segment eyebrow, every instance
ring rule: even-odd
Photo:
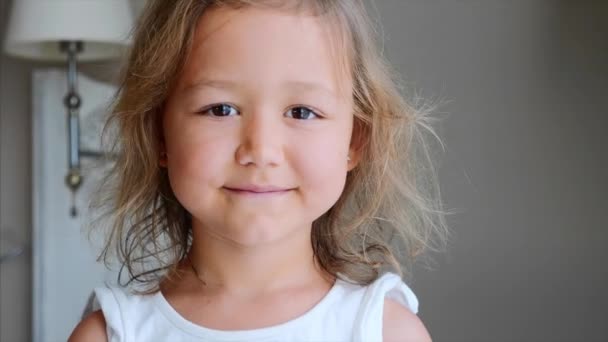
[[[194,82],[185,87],[184,91],[187,93],[203,88],[211,88],[229,90],[241,88],[241,85],[237,82],[229,80],[201,79]],[[325,86],[319,83],[303,81],[297,81],[293,80],[282,83],[282,87],[291,88],[297,91],[320,91],[332,97],[337,97],[336,92]]]

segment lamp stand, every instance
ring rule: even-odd
[[[83,43],[80,41],[62,41],[60,44],[60,50],[67,55],[67,69],[68,91],[64,99],[64,104],[67,110],[68,128],[68,171],[65,180],[72,193],[72,206],[69,213],[73,217],[77,216],[77,211],[75,203],[75,194],[82,183],[83,178],[80,168],[80,154],[79,111],[81,104],[81,99],[76,89],[77,85],[77,54],[83,51]]]

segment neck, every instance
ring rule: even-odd
[[[189,256],[190,261],[200,280],[210,289],[220,290],[245,296],[259,294],[290,287],[299,286],[321,281],[327,282],[327,278],[315,262],[310,237],[310,229],[299,229],[297,233],[280,240],[258,245],[243,245],[209,233],[204,227],[194,224],[193,229],[193,241]]]

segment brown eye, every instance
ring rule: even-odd
[[[235,108],[230,105],[226,104],[218,104],[209,107],[201,111],[202,114],[209,115],[217,117],[221,117],[237,115],[239,113],[238,112]]]
[[[291,109],[285,114],[289,117],[299,120],[308,120],[320,117],[314,111],[309,108],[305,107],[295,107]]]

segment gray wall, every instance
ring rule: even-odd
[[[606,218],[608,207],[608,134],[608,1],[477,1],[379,0],[379,6],[389,40],[386,46],[389,57],[395,62],[411,86],[450,101],[441,110],[449,113],[442,126],[447,149],[441,172],[447,206],[463,212],[450,217],[454,238],[447,256],[442,257],[434,272],[417,271],[414,286],[421,299],[421,315],[437,341],[608,341],[607,309],[608,305],[608,224]]]
[[[606,221],[608,182],[608,138],[604,132],[608,127],[608,58],[608,4],[604,1],[510,0],[377,0],[386,33],[386,54],[405,78],[410,89],[421,90],[423,95],[448,100],[441,110],[445,114],[440,130],[448,149],[442,160],[441,175],[446,205],[460,212],[448,218],[454,234],[447,254],[438,257],[434,270],[416,269],[412,285],[421,300],[421,315],[436,341],[608,341],[605,309],[608,305],[608,247],[608,225]],[[0,58],[0,224],[3,239],[9,229],[17,231],[17,239],[30,240],[31,212],[31,174],[30,70],[37,65],[4,57]],[[31,337],[31,258],[23,257],[0,266],[0,341],[27,341]],[[0,27],[4,28],[9,2],[0,0]],[[92,66],[92,71],[108,69]]]
[[[31,146],[29,104],[29,64],[9,59],[1,55],[0,60],[0,230],[2,239],[11,238],[19,242],[29,241],[31,236]],[[28,255],[0,265],[0,341],[28,341],[30,337],[31,295],[31,259]],[[8,1],[0,1],[1,26],[4,27],[9,6]]]
[[[0,52],[0,238],[11,241],[11,245],[23,244],[30,248],[32,217],[32,195],[32,174],[31,113],[30,95],[31,83],[31,73],[33,69],[44,67],[62,67],[62,64],[53,64],[37,63],[8,57]],[[13,342],[30,341],[32,337],[31,329],[32,281],[32,263],[30,249],[22,256],[0,265],[0,341]],[[110,82],[116,79],[118,68],[114,63],[97,63],[81,67],[81,71],[100,80]],[[0,0],[0,37],[3,41],[9,13],[13,0]],[[135,10],[140,9],[146,0],[130,0]],[[0,248],[6,248],[7,243]],[[7,250],[0,250],[3,254]]]

